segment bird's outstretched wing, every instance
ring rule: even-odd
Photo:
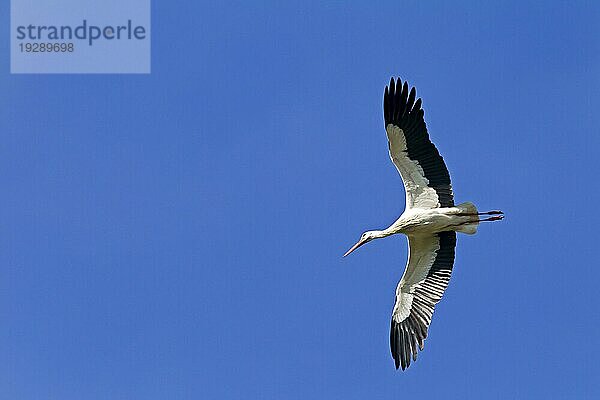
[[[384,100],[384,112],[385,126],[388,139],[390,156],[400,174],[404,184],[406,195],[406,208],[427,208],[450,207],[454,206],[453,195],[449,173],[443,159],[436,148],[430,140],[427,130],[420,98],[415,101],[416,91],[414,87],[409,91],[407,82],[402,83],[399,78],[396,83],[392,77],[389,87],[385,87]]]
[[[401,365],[403,370],[411,364],[411,358],[416,361],[418,349],[422,351],[435,306],[441,298],[449,282],[454,261],[456,241],[456,233],[451,231],[434,234],[414,235],[408,235],[409,247],[409,259],[404,273],[396,289],[396,302],[392,313],[390,339],[391,350],[397,370]]]

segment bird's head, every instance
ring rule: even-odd
[[[349,249],[343,256],[344,257],[345,257],[364,244],[376,238],[382,237],[380,235],[381,231],[365,231],[361,236],[358,242]]]

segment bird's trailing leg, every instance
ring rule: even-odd
[[[465,214],[459,214],[462,216],[471,216],[478,217],[481,215],[491,215],[493,216],[487,218],[481,219],[477,218],[476,220],[468,221],[460,223],[459,225],[468,225],[476,223],[501,220],[505,217],[501,211],[492,211],[490,212],[479,213]]]
[[[478,223],[479,222],[494,221],[501,220],[505,217],[502,211],[496,210],[494,210],[492,211],[477,213],[477,216],[486,215],[493,215],[489,218],[479,219]]]
[[[463,216],[472,216],[491,215],[501,215],[503,218],[504,213],[501,211],[497,210],[493,210],[491,211],[486,212],[470,213],[462,213],[458,215]]]
[[[501,220],[504,218],[504,215],[496,215],[498,216],[493,216],[488,218],[482,219],[481,218],[478,222],[494,221]]]

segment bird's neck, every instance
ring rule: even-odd
[[[387,228],[381,231],[380,231],[382,236],[380,237],[386,237],[395,234],[403,232],[403,230],[405,226],[405,224],[401,216],[400,218]]]
[[[398,219],[387,228],[382,231],[381,231],[384,236],[382,237],[388,236],[399,233],[404,233],[408,225],[408,221],[405,217],[405,216],[404,212]]]
[[[391,235],[395,233],[391,228],[392,228],[392,226],[383,230],[373,231],[374,233],[374,238],[383,238]]]

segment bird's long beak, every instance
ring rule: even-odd
[[[350,248],[343,256],[344,257],[345,257],[361,246],[367,242],[367,240],[360,239],[357,243]]]

